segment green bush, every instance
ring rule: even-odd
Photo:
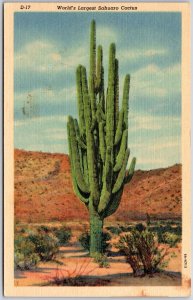
[[[181,220],[168,220],[166,221],[165,222],[169,225],[181,225]]]
[[[107,230],[111,232],[111,233],[115,235],[118,235],[123,231],[119,228],[121,227],[112,226],[108,226],[110,227],[106,227]]]
[[[79,237],[79,241],[81,245],[85,250],[89,251],[90,245],[90,234],[87,232],[82,233]]]
[[[115,246],[124,253],[126,257],[128,263],[130,264],[134,274],[135,275],[141,274],[141,270],[145,274],[150,274],[154,273],[165,266],[167,262],[164,257],[168,254],[164,249],[159,247],[158,240],[156,234],[148,230],[148,228],[144,228],[144,230],[142,226],[137,226],[130,233],[120,237],[119,241]]]
[[[63,226],[59,228],[55,228],[54,227],[53,232],[57,238],[58,238],[59,242],[60,245],[64,245],[68,243],[70,241],[72,234],[71,229],[67,227]]]
[[[35,246],[35,251],[39,256],[42,261],[48,261],[54,259],[59,250],[59,242],[57,238],[51,233],[44,234],[42,233],[37,233],[39,234],[35,234],[29,235],[29,239]]]
[[[103,254],[96,254],[94,257],[94,262],[98,264],[99,268],[109,268],[110,266],[110,264],[109,264],[107,256]]]
[[[14,242],[14,265],[15,269],[26,270],[32,269],[33,268],[37,265],[40,260],[39,254],[35,253],[35,247],[34,243],[29,240],[28,238],[20,236],[17,236]]]
[[[134,276],[135,276],[139,275],[141,268],[142,270],[142,264],[139,255],[138,251],[135,244],[135,236],[132,231],[132,233],[126,234],[125,235],[120,237],[119,241],[115,245],[117,249],[121,250],[121,252],[125,255],[127,263],[129,263],[132,269]]]
[[[132,230],[133,226],[131,225],[127,226],[129,225],[125,226],[112,226],[106,227],[107,230],[114,235],[118,235],[123,232],[130,232]]]
[[[159,243],[167,243],[164,238],[164,234],[168,233],[169,234],[177,235],[179,238],[179,242],[181,239],[182,229],[181,225],[176,225],[178,226],[171,225],[166,222],[166,225],[160,225],[162,224],[156,226],[152,226],[148,229],[152,232],[156,234],[157,234]]]
[[[122,232],[126,232],[127,230],[128,229],[124,226],[119,226],[119,228],[121,231]]]
[[[42,225],[37,228],[38,233],[50,233],[51,232],[51,228],[45,225]]]
[[[79,241],[82,246],[85,250],[89,251],[90,247],[90,234],[89,232],[85,232],[81,234],[79,238]],[[102,239],[102,248],[103,252],[106,252],[107,250],[110,246],[111,245],[107,242],[109,242],[111,238],[111,235],[107,232],[103,232]]]
[[[181,241],[181,237],[180,236],[173,233],[167,232],[165,232],[162,237],[163,242],[166,244],[170,245],[171,247],[175,247],[177,243],[179,243]]]
[[[140,232],[143,232],[146,228],[146,226],[141,223],[139,223],[135,225],[135,229]]]

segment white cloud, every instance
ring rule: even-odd
[[[131,157],[136,155],[137,159],[137,169],[139,168],[146,169],[164,167],[170,166],[181,161],[181,137],[180,133],[181,123],[181,117],[173,116],[145,114],[141,112],[132,112],[129,116],[129,128],[128,145],[131,151]]]
[[[158,132],[160,129],[160,131],[167,130],[167,131],[172,128],[173,130],[177,128],[180,128],[181,122],[181,121],[180,117],[175,116],[163,116],[165,115],[159,116],[160,115],[141,114],[134,112],[133,111],[130,117],[129,115],[129,130],[130,132],[142,130],[154,131]]]
[[[168,49],[163,49],[165,48],[158,49],[154,48],[146,49],[137,48],[135,49],[131,49],[133,50],[127,49],[123,49],[118,52],[118,55],[121,61],[124,60],[133,60],[144,59],[152,57],[159,56],[157,57],[163,56],[168,54]]]
[[[64,103],[75,100],[76,102],[76,93],[77,93],[75,84],[74,86],[69,87],[65,87],[61,89],[52,89],[51,85],[46,87],[47,88],[40,88],[28,91],[22,92],[15,92],[14,96],[14,100],[16,107],[19,106],[23,105],[30,95],[31,99],[32,100],[34,104],[43,103],[47,104],[52,103],[58,104],[59,103]]]
[[[116,43],[118,39],[118,36],[116,31],[111,28],[106,26],[102,26],[98,25],[97,28],[97,44],[99,44],[103,46],[106,52],[107,49],[105,48],[107,47],[112,43]]]
[[[158,98],[165,98],[165,100],[172,99],[174,96],[179,94],[181,90],[181,68],[180,64],[175,64],[171,66],[167,67],[161,67],[155,64],[151,64],[139,69],[135,72],[131,74],[131,81],[130,96],[134,99],[140,97],[153,98],[157,99]],[[123,88],[124,77],[122,77],[120,81],[121,84],[120,87],[121,92]]]
[[[54,116],[49,116],[31,117],[27,117],[23,119],[19,119],[14,121],[14,125],[15,127],[19,127],[24,126],[26,129],[26,127],[35,126],[33,125],[34,123],[37,127],[37,124],[41,124],[42,127],[45,123],[50,123],[54,124],[56,122],[62,122],[66,123],[68,118],[67,115],[56,115]]]
[[[176,148],[180,146],[180,141],[179,137],[175,136],[174,137],[170,137],[164,138],[162,137],[153,141],[153,140],[149,142],[147,141],[142,141],[138,143],[131,143],[132,147],[133,147],[136,149],[141,149],[145,146],[146,151],[161,151],[163,150]]]
[[[52,140],[53,141],[63,141],[67,139],[67,137],[66,130],[65,132],[63,128],[63,133],[59,134],[54,133],[54,135],[51,131],[49,134],[45,135],[45,137]]]
[[[62,49],[58,48],[57,45],[51,42],[38,40],[38,41],[30,42],[21,49],[15,54],[15,69],[32,71],[41,72],[57,72],[64,71],[68,72],[74,70],[78,64],[85,64],[87,60],[87,52],[85,48],[81,47],[74,49],[68,49],[70,48]]]
[[[15,54],[15,70],[22,70],[33,71],[42,73],[49,72],[57,72],[64,71],[68,72],[73,71],[80,64],[84,65],[88,68],[89,58],[89,41],[81,44],[84,46],[75,47],[70,49],[67,44],[65,48],[60,47],[53,42],[45,40],[37,40],[28,43]],[[102,44],[104,51],[104,60],[106,61],[108,54],[109,45],[113,42],[117,43],[117,33],[110,28],[103,26],[97,26],[97,45]]]
[[[145,137],[138,132],[138,135],[132,139],[129,134],[129,145],[131,152],[131,156],[137,156],[137,169],[141,168],[144,169],[167,167],[172,165],[181,161],[181,140],[180,136],[176,133],[176,134],[171,135],[166,131],[165,136],[159,134],[158,130],[157,135],[155,130],[154,134],[149,133],[145,135]]]

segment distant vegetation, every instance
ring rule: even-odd
[[[103,233],[103,254],[95,255],[93,261],[101,268],[106,268],[110,267],[109,259],[113,253],[114,246],[119,250],[118,255],[125,255],[125,260],[131,267],[135,276],[157,272],[166,267],[169,260],[174,257],[174,253],[170,249],[175,248],[177,244],[181,242],[181,237],[182,229],[180,220],[154,221],[150,220],[150,224],[146,222],[141,223],[131,222],[125,224],[114,226],[106,226]],[[14,260],[15,270],[29,270],[37,267],[40,262],[53,261],[58,262],[60,247],[68,246],[73,236],[71,228],[64,226],[66,225],[57,226],[53,224],[49,226],[45,225],[27,225],[15,224]],[[79,235],[74,233],[74,237],[83,249],[89,252],[90,237],[88,232],[84,231]]]
[[[31,269],[37,266],[40,261],[44,262],[47,261],[51,261],[55,260],[59,251],[59,247],[68,243],[71,237],[71,229],[64,227],[55,228],[55,227],[51,228],[46,226],[42,226],[30,228],[27,226],[16,226],[15,230],[14,253],[14,261],[15,269],[24,270]]]

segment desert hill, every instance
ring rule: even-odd
[[[69,160],[67,155],[27,151],[15,149],[15,183],[14,181],[15,194],[14,198],[15,204],[15,221],[24,222],[70,221],[75,220],[79,221],[88,219],[87,209],[74,194],[71,181]],[[116,213],[109,217],[108,220],[124,221],[146,219],[146,213],[156,219],[177,218],[181,218],[181,203],[182,199],[181,192],[181,165],[178,164],[171,167],[146,171],[137,170],[134,175],[132,182],[126,185],[124,191],[120,205]]]

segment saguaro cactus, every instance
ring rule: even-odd
[[[102,252],[102,234],[104,218],[108,217],[116,211],[120,202],[123,190],[124,184],[128,183],[132,178],[134,171],[136,160],[134,157],[127,172],[126,169],[130,152],[128,148],[128,109],[130,80],[130,76],[126,74],[124,85],[122,106],[119,110],[119,86],[118,63],[115,44],[110,44],[109,56],[108,79],[108,86],[106,92],[104,90],[104,80],[103,53],[102,46],[98,46],[96,54],[96,32],[95,21],[91,21],[90,38],[90,66],[88,84],[87,79],[86,68],[80,64],[77,68],[76,76],[78,107],[79,121],[69,116],[67,125],[69,150],[72,178],[74,190],[76,194],[89,210],[90,216],[90,256]]]

